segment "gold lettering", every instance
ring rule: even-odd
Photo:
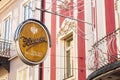
[[[43,42],[47,42],[47,40],[43,37],[38,38],[34,39],[30,38],[27,38],[23,36],[20,38],[23,38],[23,47],[29,46],[27,47],[31,46],[30,47],[36,44],[43,43]]]

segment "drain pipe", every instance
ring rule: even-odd
[[[39,68],[39,80],[43,80],[43,68],[42,70],[43,66],[43,63],[40,63]],[[40,20],[43,24],[45,20],[44,19],[45,17],[44,16],[45,14],[43,13],[45,12],[40,10]],[[40,0],[41,2],[41,9],[45,9],[45,0]]]

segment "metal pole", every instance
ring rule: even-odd
[[[44,12],[50,13],[56,15],[66,18],[78,21],[79,22],[85,23],[91,25],[92,27],[92,23],[86,22],[82,20],[77,19],[67,16],[60,14],[59,14],[55,12],[51,12],[44,9],[36,8],[36,10],[40,10]]]

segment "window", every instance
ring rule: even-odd
[[[32,2],[30,1],[25,4],[24,5],[24,20],[26,20],[32,17],[32,8],[31,10],[32,6]]]
[[[9,16],[8,18],[4,20],[4,37],[5,41],[6,41],[10,40],[10,33],[11,21]]]
[[[3,31],[4,35],[3,33],[4,43],[0,46],[0,48],[1,46],[0,51],[4,51],[8,49],[9,49],[9,45],[8,42],[10,41],[10,37],[11,31],[10,32],[11,28],[11,19],[12,18],[8,17],[7,18],[3,20],[3,25],[4,31],[3,29],[4,33]]]
[[[60,57],[61,62],[60,63],[61,65],[59,66],[63,68],[64,66],[64,70],[61,71],[62,75],[61,73],[61,79],[66,80],[76,80],[77,76],[76,77],[75,69],[77,68],[78,62],[74,60],[78,59],[76,58],[77,56],[77,45],[76,47],[77,43],[77,36],[75,32],[73,31],[76,30],[77,26],[76,22],[73,22],[75,21],[69,19],[65,19],[63,22],[61,27],[58,33],[58,43],[59,49],[58,47],[59,52],[56,53],[59,55],[63,56],[65,57]],[[72,23],[74,24],[71,24]]]
[[[66,39],[65,40],[65,79],[73,77],[73,37],[71,37],[73,36],[69,37]]]
[[[24,68],[20,70],[18,70],[17,76],[17,80],[30,80],[27,78],[29,78],[28,74],[29,75],[28,71],[28,67],[27,67],[25,68]]]

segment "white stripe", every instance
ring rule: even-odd
[[[86,59],[90,57],[91,56],[88,56],[89,53],[88,52],[91,48],[92,43],[93,45],[93,33],[92,28],[93,26],[86,24],[85,25],[85,32],[86,30],[85,34],[86,34],[85,38],[89,40],[85,40],[85,45],[86,55]],[[85,7],[85,21],[91,23],[92,23],[92,13],[91,15],[92,12],[91,7],[92,9],[91,5],[92,7],[91,2],[91,0],[85,0],[84,4],[85,3],[84,5],[88,5],[86,6]],[[89,65],[87,65],[89,60],[86,60],[86,77],[88,77],[88,76],[91,72],[92,71],[88,69]]]
[[[120,28],[120,21],[119,23],[120,19],[120,0],[114,0],[114,3],[117,3],[117,6],[115,5],[115,8],[118,7],[117,8],[117,10],[115,9],[115,19],[115,23],[116,29]],[[119,53],[120,48],[119,43],[120,45],[120,37],[117,37],[117,43],[118,45],[117,46],[119,50],[117,50],[117,53]],[[120,57],[119,54],[118,57]],[[118,18],[118,16],[119,16],[119,17]],[[119,34],[119,36],[120,36],[120,35]]]
[[[56,16],[56,40],[57,38],[56,42],[57,40],[56,45],[57,43],[56,48],[56,55],[60,55],[59,49],[60,51],[60,49],[58,41],[58,35],[60,28],[60,19],[59,21],[60,17],[58,16]],[[60,69],[56,69],[56,80],[62,80],[60,79],[61,75],[60,72],[61,70]],[[60,57],[58,56],[56,56],[56,67],[59,68],[60,68],[60,67],[61,63],[60,65],[61,60],[60,62]],[[56,8],[56,11],[59,11],[59,8]],[[57,3],[58,5],[58,0]]]
[[[96,0],[97,6],[97,20],[98,34],[98,41],[103,38],[106,34],[106,22],[105,9],[105,0]],[[106,51],[107,49],[107,45],[102,46],[104,45],[102,44],[103,45],[99,45],[99,48],[103,50],[101,51]],[[105,54],[101,54],[99,51],[99,56],[101,55],[105,57],[106,59],[107,57],[107,55]],[[99,59],[101,58],[97,58]],[[99,61],[101,60],[97,60]],[[100,65],[99,64],[99,66],[100,66]]]
[[[78,35],[75,31],[74,29],[73,34],[74,44],[75,46],[74,47],[75,51],[74,49],[75,53],[74,57],[78,57],[78,45],[77,47],[78,43],[78,39],[77,35]],[[78,72],[78,58],[75,58],[74,63],[75,61],[74,65],[75,63],[74,69],[75,67],[74,71],[75,70],[74,76],[75,74],[75,79],[78,80],[78,75],[79,77]],[[78,11],[77,7],[73,7],[73,16],[76,20],[78,15],[78,13],[77,15]],[[78,0],[73,0],[73,6],[77,6],[77,1]],[[77,20],[76,23],[77,25]],[[75,2],[76,4],[74,4]]]
[[[43,80],[50,80],[50,61],[52,60],[50,59],[50,50],[48,51],[48,55],[47,58],[45,59],[45,61],[44,61],[44,71],[43,71],[44,72],[44,77],[43,77],[44,79]],[[51,14],[50,13],[45,13],[45,24],[51,34],[51,24],[53,23],[51,22]],[[47,9],[52,5],[50,4],[49,3],[52,3],[52,0],[46,0],[46,2],[45,2],[46,4],[45,4],[46,6],[44,7]],[[48,10],[51,11],[51,8]],[[48,2],[50,2],[48,3]]]
[[[105,0],[96,0],[97,8],[97,22],[98,26],[97,24],[98,30],[98,40],[105,36],[106,34],[106,26],[105,13]]]

